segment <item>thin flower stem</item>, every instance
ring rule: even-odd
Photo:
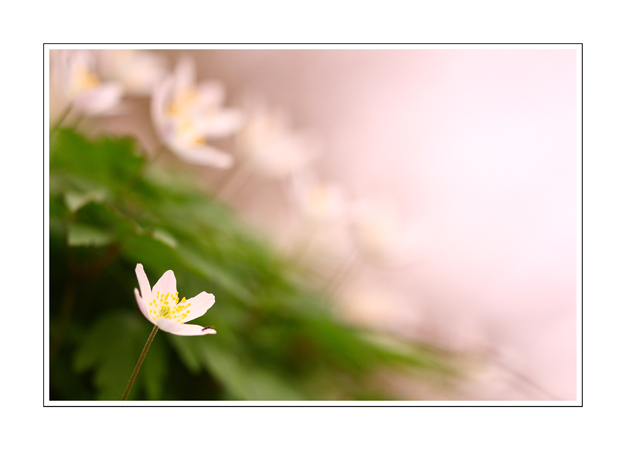
[[[58,119],[56,123],[52,128],[50,132],[51,135],[54,135],[55,133],[60,127],[70,112],[72,108],[72,104],[70,103],[65,109],[62,113],[60,118]]]
[[[329,295],[335,296],[338,292],[357,266],[360,261],[360,254],[357,252],[353,252],[338,269],[333,276],[331,276],[323,290]]]
[[[85,118],[85,117],[84,113],[83,115],[79,115],[71,126],[71,128],[75,131],[77,131],[79,126]]]
[[[531,379],[525,376],[521,373],[504,364],[501,361],[495,360],[493,362],[501,368],[516,378],[518,382],[517,385],[527,392],[532,392],[535,394],[539,393],[542,396],[547,398],[547,399],[556,401],[561,400],[551,393],[536,383]]]
[[[165,153],[166,148],[164,145],[160,145],[157,150],[155,154],[146,164],[144,168],[144,174],[150,166],[164,153]]]
[[[149,169],[158,158],[165,152],[166,148],[165,146],[160,146],[157,150],[155,155],[150,159],[138,170],[137,170],[135,174],[131,179],[126,190],[129,191],[134,187],[136,183],[143,178]]]
[[[140,368],[152,342],[159,328],[155,325],[146,343],[138,361],[133,372],[126,388],[122,397],[122,400],[126,400],[134,382],[139,372]]]
[[[251,174],[245,165],[241,165],[236,168],[229,178],[219,190],[215,197],[223,202],[231,201],[249,178]]]
[[[292,252],[292,258],[296,263],[301,265],[305,263],[306,256],[313,242],[319,227],[308,224],[308,231],[305,237],[297,244],[295,248]]]

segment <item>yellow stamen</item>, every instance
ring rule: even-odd
[[[79,66],[74,69],[73,74],[73,82],[75,87],[77,91],[82,92],[90,90],[96,88],[100,83],[98,77],[92,72],[84,66]]]

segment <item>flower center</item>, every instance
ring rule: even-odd
[[[309,198],[310,206],[316,211],[322,211],[327,208],[330,201],[330,195],[327,188],[326,190],[323,186],[316,186],[312,187],[309,193]]]
[[[168,107],[167,112],[170,116],[177,116],[181,114],[185,114],[198,104],[199,94],[194,90],[187,89],[175,96],[173,100]]]
[[[85,92],[96,88],[100,83],[98,77],[87,68],[82,66],[74,68],[72,80],[74,92],[79,93]]]
[[[176,139],[189,149],[197,148],[206,145],[207,141],[201,134],[198,129],[197,125],[193,118],[187,115],[180,115],[174,118],[174,130],[176,137]]]
[[[159,312],[159,316],[161,317],[168,318],[170,313],[170,308],[166,306],[162,306],[160,311]]]
[[[149,313],[154,320],[161,318],[164,318],[175,321],[179,323],[183,323],[188,315],[190,304],[184,296],[182,300],[179,301],[178,292],[170,297],[170,293],[162,294],[158,291],[155,297],[149,304]]]

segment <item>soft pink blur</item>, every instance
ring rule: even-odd
[[[370,293],[355,313],[410,335],[432,340],[451,348],[488,356],[491,362],[467,388],[467,398],[485,400],[575,400],[577,387],[576,340],[577,105],[576,52],[572,50],[241,50],[183,51],[194,56],[200,79],[219,79],[227,88],[229,104],[241,104],[249,94],[263,97],[268,104],[290,112],[295,126],[310,129],[320,139],[322,153],[316,165],[324,179],[344,185],[355,197],[377,200],[396,208],[405,220],[417,223],[421,241],[410,258],[397,265],[360,264],[352,279],[357,291]],[[285,206],[278,183],[258,179],[237,195],[236,204],[250,218],[270,229],[285,225]],[[215,170],[207,174],[219,185],[226,174]],[[130,131],[137,127],[119,118],[118,128]],[[164,51],[172,64],[183,52]],[[140,137],[150,147],[155,138]]]
[[[406,50],[353,50],[221,51],[198,57],[200,70],[207,76],[220,78],[235,92],[249,91],[261,93],[273,104],[284,106],[293,113],[297,124],[313,128],[327,145],[320,165],[328,178],[340,181],[359,196],[392,199],[406,216],[420,219],[431,243],[420,252],[418,264],[403,270],[389,271],[365,267],[364,277],[390,281],[424,317],[424,331],[460,348],[488,346],[497,359],[558,399],[576,399],[576,210],[577,202],[576,53],[572,50]],[[475,395],[493,398],[549,398],[528,386],[518,392],[486,391]]]

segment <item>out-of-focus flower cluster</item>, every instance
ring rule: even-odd
[[[290,256],[300,263],[315,265],[321,255],[330,274],[322,274],[323,281],[334,296],[344,291],[341,287],[349,283],[351,270],[362,263],[385,264],[406,261],[418,241],[417,226],[401,219],[392,205],[356,198],[338,183],[323,181],[315,168],[315,161],[323,153],[311,135],[290,125],[288,114],[270,108],[264,103],[246,99],[241,108],[225,106],[226,93],[223,84],[217,80],[198,80],[194,60],[188,56],[181,57],[169,71],[167,59],[160,53],[141,50],[56,50],[51,53],[50,111],[52,124],[62,125],[68,114],[94,117],[128,113],[123,102],[130,97],[148,97],[150,101],[150,116],[155,132],[163,146],[187,163],[234,171],[226,187],[233,191],[250,175],[278,180],[287,188],[286,195],[292,216],[300,226],[293,239]],[[387,296],[377,293],[359,301],[354,301],[354,293],[364,291],[349,285],[345,290],[349,299],[342,309],[357,322],[379,326],[383,321],[371,312],[391,310],[393,294]],[[220,148],[225,139],[230,139],[230,148]]]

